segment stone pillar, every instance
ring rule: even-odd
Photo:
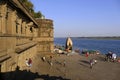
[[[17,19],[17,29],[16,27],[17,31],[17,34],[20,35],[21,35],[21,27],[22,19],[18,18]]]
[[[16,34],[16,11],[12,11],[12,10],[8,8],[7,12],[6,16],[7,14],[6,18],[7,16],[7,23],[6,21],[7,29],[7,33],[10,34]]]
[[[25,35],[25,28],[26,22],[23,21],[22,24],[22,34]]]
[[[11,23],[12,27],[11,25],[12,30],[12,34],[16,34],[16,20],[17,16],[16,15],[16,11],[13,11],[12,14],[12,25]]]
[[[28,25],[26,23],[26,36],[29,36],[29,31],[30,33]]]
[[[7,33],[10,34],[12,33],[12,28],[11,30],[12,24],[12,13],[10,9],[8,9],[7,18]]]
[[[3,33],[1,34],[5,33],[5,22],[4,18],[5,20],[4,16],[1,15],[0,18],[0,33]]]
[[[7,11],[7,7],[6,4],[2,4],[1,6],[0,4],[0,33],[4,34],[5,32],[6,34],[6,18],[7,14],[6,16]]]

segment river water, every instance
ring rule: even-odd
[[[105,54],[109,52],[110,51],[114,52],[115,53],[119,56],[120,56],[120,40],[113,40],[99,39],[92,39],[78,38],[72,38],[73,44],[73,49],[79,48],[80,50],[80,51],[85,49],[90,50],[99,50],[101,54]],[[66,38],[54,38],[54,43],[57,45],[65,46],[66,40]]]

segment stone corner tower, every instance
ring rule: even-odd
[[[54,20],[48,19],[41,19],[37,18],[36,20],[39,26],[38,31],[38,35],[37,40],[38,44],[37,51],[40,53],[52,53],[54,48],[54,37],[53,33],[54,35],[53,21]]]

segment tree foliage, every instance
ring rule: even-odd
[[[34,8],[34,5],[28,0],[21,0],[21,1],[26,7],[29,11],[30,12],[31,12],[34,17],[37,18],[41,18],[42,17],[42,13],[40,11],[36,12],[35,12],[33,8]]]
[[[39,11],[35,13],[34,12],[34,17],[37,18],[42,17],[42,15],[40,11]]]

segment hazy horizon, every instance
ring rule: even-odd
[[[51,0],[30,0],[34,5],[35,12],[36,11],[41,11],[45,17],[45,18],[50,19],[52,19],[54,22],[54,36],[57,37],[66,37],[70,36],[79,37],[77,36],[81,37],[86,36],[84,37],[95,36],[120,36],[120,0]]]
[[[105,37],[110,38],[120,38],[120,36],[64,36],[66,37],[62,36],[59,36],[54,38],[60,38],[73,37],[94,37],[105,38]]]

